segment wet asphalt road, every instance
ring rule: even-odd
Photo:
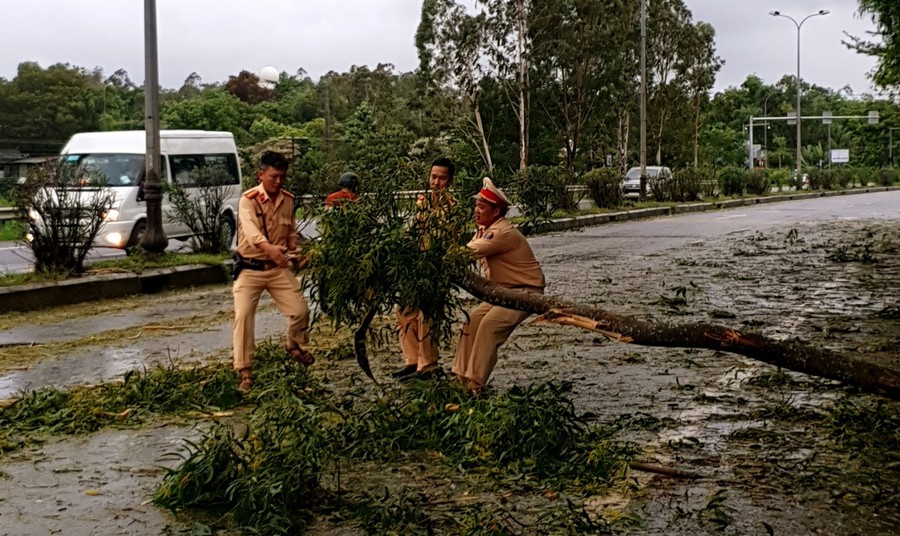
[[[763,521],[774,526],[777,534],[893,534],[893,521],[880,521],[860,505],[841,509],[827,502],[828,487],[817,481],[810,489],[792,485],[798,470],[766,473],[757,480],[748,468],[768,469],[766,458],[821,464],[823,476],[838,473],[848,462],[816,462],[816,452],[798,439],[797,445],[764,445],[731,437],[736,430],[772,429],[773,438],[801,438],[814,433],[773,418],[756,421],[762,410],[786,403],[794,413],[820,406],[840,393],[835,385],[791,373],[792,383],[783,388],[756,387],[748,379],[766,377],[774,368],[732,355],[661,348],[640,348],[603,341],[581,330],[531,324],[522,326],[504,347],[491,384],[499,388],[549,380],[573,381],[573,396],[578,408],[609,419],[622,415],[645,416],[677,423],[659,430],[637,429],[632,437],[657,461],[691,468],[707,476],[700,482],[661,482],[648,489],[641,513],[648,524],[638,532],[648,534],[698,534],[695,524],[682,529],[672,513],[674,507],[699,510],[713,492],[726,488],[736,518],[728,533],[763,534]],[[757,320],[769,334],[797,334],[823,345],[872,341],[870,310],[897,302],[899,273],[896,261],[860,266],[850,263],[804,265],[795,261],[822,256],[821,250],[805,249],[834,234],[834,227],[852,229],[900,220],[900,191],[794,201],[600,226],[534,237],[530,241],[547,275],[548,293],[572,300],[607,304],[612,311],[671,319],[654,299],[688,279],[699,283],[695,304],[675,319],[680,322],[702,319],[713,306],[739,313],[739,320]],[[0,376],[0,399],[44,385],[91,384],[158,361],[230,359],[230,288],[219,286],[110,301],[108,311],[88,311],[72,306],[70,315],[11,324],[0,336],[15,344],[63,343],[114,333],[115,339],[75,347]],[[44,501],[52,484],[52,503],[69,509],[64,518],[56,510],[10,519],[17,533],[47,534],[46,526],[57,531],[77,514],[76,533],[114,533],[122,523],[142,523],[136,533],[159,534],[169,521],[159,511],[145,504],[159,474],[145,475],[144,469],[160,465],[159,453],[171,450],[183,432],[161,428],[135,432],[98,434],[48,445],[42,465],[27,461],[3,467],[20,491],[0,498],[0,514],[26,511],[21,505]],[[257,325],[257,338],[280,337],[284,320],[266,300]],[[351,360],[314,369],[344,383],[357,381],[360,374]],[[400,361],[393,347],[373,354],[375,376],[381,378]],[[750,248],[756,234],[768,235],[769,255],[735,255],[734,246]],[[786,248],[781,238],[795,228],[806,241],[802,248]],[[100,496],[111,504],[97,509],[97,497],[84,495],[87,488],[109,491]],[[855,284],[863,276],[872,281],[870,298]],[[842,321],[851,317],[853,330],[836,331]],[[58,483],[69,473],[79,478],[67,486]],[[756,271],[753,278],[738,277],[739,270]],[[141,481],[124,484],[120,473]],[[858,293],[850,301],[845,296],[848,288]],[[783,284],[795,276],[803,285]],[[829,227],[817,238],[814,228]],[[144,445],[146,452],[137,452],[132,445]],[[90,460],[81,452],[97,454]]]
[[[787,233],[792,226],[820,221],[845,220],[900,220],[900,191],[810,199],[767,204],[591,227],[580,231],[535,237],[530,241],[543,258],[564,254],[587,260],[606,255],[607,246],[626,246],[630,255],[638,256],[659,252],[666,249],[724,237],[734,234],[783,229]]]

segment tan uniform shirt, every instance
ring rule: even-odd
[[[297,237],[294,210],[294,196],[283,189],[274,199],[270,198],[261,184],[243,193],[239,203],[239,217],[237,251],[243,258],[262,260],[269,260],[265,252],[256,246],[267,241],[271,244],[285,246],[290,250],[296,249]]]
[[[545,288],[545,278],[540,266],[524,235],[506,218],[501,218],[486,228],[477,230],[474,238],[468,243],[468,247],[474,250],[481,263],[482,275],[498,285],[507,288],[528,287]]]

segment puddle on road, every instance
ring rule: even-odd
[[[63,387],[73,385],[95,384],[118,378],[129,371],[174,362],[188,362],[212,359],[230,361],[232,348],[232,327],[230,318],[198,326],[203,330],[154,330],[138,331],[138,337],[126,342],[119,340],[111,341],[116,346],[97,346],[83,345],[62,356],[42,359],[21,370],[15,370],[0,376],[0,400],[11,398],[44,386]],[[257,316],[257,333],[259,339],[282,336],[285,319],[267,301]],[[167,321],[177,324],[188,320],[171,317]]]

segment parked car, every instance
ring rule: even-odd
[[[627,172],[622,182],[623,198],[630,199],[636,199],[640,197],[640,187],[641,167],[632,167]],[[647,188],[646,192],[648,197],[652,197],[653,193],[649,182],[656,180],[666,180],[672,178],[672,172],[668,167],[660,166],[646,166]]]

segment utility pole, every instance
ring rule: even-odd
[[[140,242],[142,248],[150,254],[160,254],[166,249],[168,242],[162,226],[162,213],[161,209],[162,189],[159,176],[160,149],[159,95],[156,9],[156,0],[144,0],[145,46],[145,79],[144,88],[145,98],[144,109],[146,141],[144,192],[146,203],[146,227]]]
[[[647,88],[646,73],[646,34],[647,0],[641,0],[640,25],[641,46],[640,53],[641,85],[640,108],[640,201],[646,200],[647,190],[646,157],[647,134],[646,129]]]

